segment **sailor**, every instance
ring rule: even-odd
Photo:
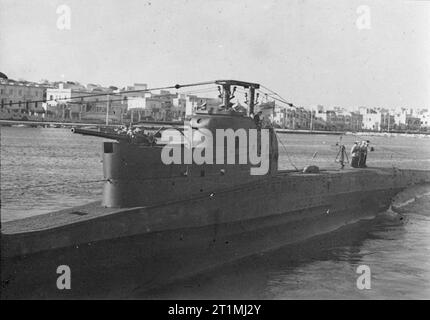
[[[262,111],[259,111],[254,117],[254,121],[257,127],[257,129],[261,129],[262,127],[263,118]]]
[[[351,150],[351,166],[355,168],[357,168],[359,165],[359,151],[360,153],[359,143],[360,142],[356,141],[353,146]]]
[[[368,140],[366,141],[363,140],[360,145],[359,150],[359,167],[361,168],[365,168],[367,167],[366,163],[367,157],[367,150],[369,141]]]
[[[366,160],[367,162],[367,157],[368,149],[370,142],[369,140],[366,140],[364,144],[364,150],[363,163],[363,167],[367,167]]]

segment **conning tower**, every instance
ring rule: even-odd
[[[268,134],[268,141],[264,142],[261,137],[261,131],[257,126],[253,118],[255,90],[259,88],[259,84],[232,80],[220,80],[213,82],[220,86],[220,96],[222,100],[218,107],[206,108],[195,113],[189,120],[184,122],[184,127],[174,129],[181,133],[182,141],[168,143],[162,139],[154,143],[149,143],[144,139],[136,142],[131,139],[117,138],[110,136],[106,137],[116,139],[116,142],[103,142],[103,169],[105,181],[104,185],[102,205],[106,207],[130,207],[145,206],[190,198],[198,196],[214,196],[218,191],[264,179],[277,173],[278,163],[278,143],[273,128],[263,128]],[[246,161],[240,161],[241,153],[249,153],[251,131],[257,132],[257,149],[256,154],[261,157],[267,157],[268,170],[261,174],[251,174],[251,168],[257,167],[246,155]],[[231,102],[236,86],[240,86],[248,90],[247,112],[239,112],[235,110]],[[176,151],[181,154],[181,163],[164,164],[162,160],[162,153],[164,147],[170,147],[172,152]],[[185,160],[185,154],[202,154],[207,157],[206,153],[211,146],[213,151],[212,163],[196,163],[195,159],[190,163]],[[220,151],[217,129],[222,129],[227,135]],[[233,141],[235,153],[235,160],[233,164],[227,160],[229,149]],[[166,129],[158,135],[164,137],[169,129]],[[224,160],[221,164],[219,152],[223,152]],[[201,136],[212,134],[212,140]],[[188,129],[191,133],[191,142],[186,133]],[[77,129],[77,133],[88,133]],[[264,150],[268,150],[267,155]]]

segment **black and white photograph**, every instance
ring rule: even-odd
[[[422,0],[39,0],[0,0],[0,82],[1,300],[115,300],[168,301],[155,307],[160,315],[175,318],[261,317],[268,314],[272,303],[291,300],[430,300],[430,1]]]

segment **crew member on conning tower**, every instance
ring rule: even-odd
[[[254,116],[254,120],[257,127],[257,129],[261,129],[262,128],[263,118],[262,111],[260,111]]]

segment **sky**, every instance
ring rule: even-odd
[[[0,70],[11,78],[35,81],[46,79],[53,81],[65,80],[121,87],[135,83],[146,83],[151,87],[197,82],[219,79],[234,79],[260,83],[297,105],[302,106],[321,105],[354,108],[358,106],[430,108],[430,1],[376,0],[372,1],[336,0],[141,0],[0,0]],[[70,8],[70,29],[64,27],[63,11],[56,13],[62,4]]]

